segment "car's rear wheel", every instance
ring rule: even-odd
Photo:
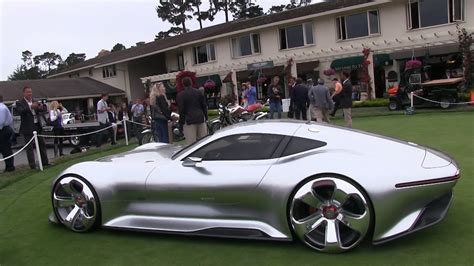
[[[80,177],[66,176],[58,180],[53,188],[52,199],[54,212],[58,221],[73,231],[78,232],[85,232],[95,228],[100,221],[100,206],[98,198],[91,185]]]
[[[296,236],[307,245],[319,251],[330,253],[339,253],[349,250],[358,246],[368,233],[371,226],[372,212],[369,200],[365,193],[355,185],[339,177],[324,177],[310,180],[297,189],[290,202],[289,220]]]

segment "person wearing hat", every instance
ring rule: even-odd
[[[324,86],[324,80],[318,78],[318,85],[310,88],[308,94],[309,99],[311,106],[311,114],[313,118],[318,122],[324,122],[329,123],[329,112],[333,107],[334,104],[331,97],[328,87]]]

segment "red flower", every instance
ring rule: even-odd
[[[196,73],[195,72],[187,71],[182,71],[178,73],[176,77],[176,89],[178,93],[184,90],[184,87],[182,83],[182,79],[185,77],[190,77],[192,81],[192,87],[197,88],[196,75]]]
[[[420,68],[422,66],[422,62],[416,59],[412,59],[412,60],[407,61],[405,65],[405,67],[407,70],[411,69]]]

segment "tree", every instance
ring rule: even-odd
[[[191,8],[195,9],[193,15],[198,21],[201,29],[203,28],[202,23],[202,21],[208,20],[213,22],[214,18],[214,14],[215,16],[214,10],[212,7],[212,0],[210,2],[209,9],[205,11],[201,11],[202,0],[188,0],[191,4]]]
[[[192,19],[192,16],[187,13],[194,11],[193,10],[190,0],[176,0],[174,1],[162,1],[156,8],[157,14],[159,18],[172,24],[173,26],[181,28],[181,33],[184,33],[188,31],[186,27],[186,20]]]
[[[24,80],[39,79],[43,78],[40,72],[41,72],[39,68],[36,66],[29,68],[28,68],[24,65],[20,65],[22,66],[17,66],[17,67],[12,74],[8,76],[8,80]]]
[[[53,67],[55,67],[60,64],[62,63],[62,59],[60,55],[53,52],[46,52],[41,55],[35,56],[33,60],[36,66],[39,66],[42,72],[47,73],[51,71]]]
[[[231,5],[233,5],[233,1],[231,0],[210,0],[210,10],[213,16],[214,16],[219,12],[223,11],[225,15],[225,18],[226,22],[229,22],[229,10]]]
[[[71,53],[64,61],[65,65],[69,67],[78,63],[85,61],[86,57],[87,56],[83,53],[75,54],[77,53]]]
[[[126,48],[123,44],[119,43],[118,43],[114,45],[111,51],[111,52],[122,51],[120,50],[125,50]]]
[[[285,5],[281,5],[273,6],[267,11],[267,14],[272,14],[281,12],[292,9],[307,5],[311,3],[313,1],[311,0],[292,0],[290,4]]]
[[[159,40],[174,36],[178,35],[182,33],[182,29],[179,27],[172,27],[167,31],[161,31],[156,35],[155,36],[155,40]]]
[[[246,0],[236,0],[231,4],[229,9],[233,15],[234,19],[252,18],[260,16],[264,14],[263,9],[259,6]]]

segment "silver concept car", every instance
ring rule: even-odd
[[[52,196],[53,213],[49,216],[52,222],[59,223],[76,232],[84,232],[99,227],[225,237],[282,240],[297,238],[310,247],[323,252],[342,252],[354,248],[366,237],[375,244],[382,243],[438,223],[445,217],[453,197],[453,188],[459,177],[459,169],[453,160],[440,152],[417,145],[364,132],[311,122],[307,123],[271,120],[238,124],[219,131],[185,148],[159,143],[146,144],[131,151],[89,162],[79,163],[65,170],[52,183]]]

